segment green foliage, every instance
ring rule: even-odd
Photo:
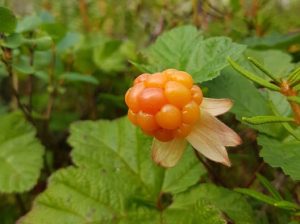
[[[262,147],[260,154],[267,163],[274,167],[280,167],[286,174],[291,176],[295,180],[300,180],[300,175],[299,171],[300,167],[300,151],[299,153],[300,142],[297,140],[280,141],[268,137],[261,134],[258,138],[258,142]]]
[[[227,216],[237,224],[242,223],[256,223],[254,218],[252,209],[245,199],[241,195],[227,189],[220,187],[218,187],[212,184],[203,184],[198,187],[193,188],[193,189],[186,193],[182,194],[174,198],[177,200],[177,204],[170,207],[178,206],[180,208],[184,208],[190,204],[191,204],[198,200],[202,200],[206,204],[216,206],[220,210],[224,212]]]
[[[209,38],[204,40],[202,35],[195,27],[189,26],[184,26],[176,28],[161,35],[151,47],[145,53],[149,61],[149,65],[143,68],[152,72],[161,71],[168,68],[175,68],[189,72],[193,77],[196,82],[201,82],[213,79],[219,75],[221,70],[229,65],[226,59],[229,55],[233,58],[238,58],[245,49],[244,45],[233,43],[230,38],[220,37]]]
[[[196,183],[204,172],[203,168],[193,156],[189,156],[192,150],[188,150],[187,154],[181,162],[181,165],[174,168],[166,170],[159,167],[152,162],[150,155],[151,139],[144,136],[138,129],[134,128],[127,118],[122,118],[115,121],[102,121],[94,122],[90,121],[77,123],[71,126],[71,135],[69,141],[74,148],[71,155],[75,164],[79,166],[96,168],[103,167],[106,169],[115,169],[128,170],[132,177],[135,178],[137,183],[145,188],[144,190],[151,196],[158,194],[161,190],[173,193],[177,193],[185,190],[190,186]]]
[[[227,190],[220,189],[220,193],[216,195],[219,189],[208,185],[208,190],[212,187],[212,191],[208,195],[204,186],[200,188],[195,186],[195,190],[199,189],[202,194],[194,193],[189,198],[180,193],[185,191],[191,186],[195,185],[200,176],[204,174],[204,170],[188,152],[177,167],[166,170],[158,167],[149,159],[150,139],[144,136],[124,118],[114,121],[82,122],[74,124],[71,129],[70,143],[74,148],[72,157],[78,168],[72,167],[56,172],[51,178],[48,189],[38,197],[31,212],[19,221],[22,223],[54,223],[59,219],[63,223],[80,223],[84,222],[103,223],[134,223],[142,221],[146,223],[175,223],[197,223],[202,220],[208,223],[226,223],[221,216],[222,204],[225,203],[222,198],[224,194],[232,194],[232,201],[241,200],[239,196]],[[245,209],[241,212],[247,217],[239,217],[232,211],[228,210],[229,215],[238,221],[249,220],[251,216],[251,210],[244,201],[239,201],[239,206]],[[163,200],[170,200],[171,206],[162,212],[158,209],[161,203],[168,203]],[[208,206],[205,200],[215,201],[215,199],[221,200]],[[163,196],[171,195],[169,199]],[[183,197],[189,199],[183,201]],[[211,199],[209,195],[214,195]],[[174,203],[172,198],[174,194]]]
[[[8,115],[2,115],[0,118],[0,157],[1,161],[0,166],[0,191],[8,193],[15,192],[22,192],[30,190],[37,182],[43,162],[43,147],[35,137],[35,130],[24,119],[20,113],[12,113]]]
[[[300,79],[299,13],[300,5],[297,0],[283,1],[232,0],[228,1],[198,0],[192,1],[174,0],[171,5],[162,0],[145,1],[91,0],[75,0],[51,1],[29,0],[22,4],[17,1],[0,0],[0,23],[0,222],[4,224],[18,223],[23,224],[139,223],[190,224],[202,223],[295,224],[300,217],[299,200],[299,150],[300,134],[295,114],[299,103]],[[173,168],[164,169],[151,162],[151,140],[122,117],[127,111],[123,96],[135,77],[141,73],[137,69],[143,72],[159,72],[165,69],[172,68],[188,71],[201,87],[205,97],[230,98],[234,104],[230,114],[218,117],[240,135],[244,143],[228,153],[232,164],[232,168],[226,168],[211,161],[196,157],[192,147],[188,146],[177,166]]]
[[[235,114],[239,120],[242,120],[242,117],[249,117],[261,115],[268,115],[273,113],[267,99],[256,89],[254,85],[245,78],[236,73],[233,69],[227,68],[222,71],[222,75],[216,79],[212,81],[205,84],[208,88],[208,94],[210,97],[221,98],[229,98],[234,100],[234,105],[231,111]],[[277,136],[281,134],[281,129],[280,125],[272,124],[265,124],[257,126],[257,125],[251,127],[269,135],[273,136]]]
[[[15,28],[16,28],[17,20],[15,16],[9,9],[2,7],[0,7],[0,33],[10,33],[14,32]]]

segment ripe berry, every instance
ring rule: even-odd
[[[191,91],[186,87],[182,84],[178,82],[174,81],[170,81],[166,83],[165,88],[165,93],[167,100],[168,98],[169,103],[181,108],[188,103],[191,99]]]
[[[164,94],[162,89],[158,88],[144,88],[140,93],[138,97],[138,104],[143,112],[154,114],[160,110],[162,106],[166,104],[167,102],[167,100]]]
[[[170,129],[170,130],[178,128],[181,124],[182,123],[182,119],[181,112],[177,107],[170,104],[167,104],[163,106],[160,111],[156,113],[155,118],[159,126],[165,129]]]
[[[169,69],[160,73],[150,74],[145,73],[137,77],[134,82],[134,86],[128,90],[125,96],[125,102],[129,108],[128,113],[129,120],[134,124],[140,127],[145,134],[150,135],[161,141],[169,141],[175,138],[184,138],[190,133],[193,126],[198,120],[200,116],[200,111],[199,107],[202,101],[203,97],[201,89],[193,83],[192,77],[187,73],[173,69]]]
[[[187,124],[193,124],[199,119],[200,115],[200,111],[199,106],[196,102],[192,101],[191,102],[185,105],[182,110],[182,121]]]

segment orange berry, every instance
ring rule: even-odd
[[[192,126],[188,124],[183,123],[175,132],[175,137],[180,138],[184,138],[191,132],[192,128]]]
[[[185,123],[189,124],[193,124],[199,119],[200,115],[200,111],[199,106],[196,102],[192,101],[191,102],[185,105],[182,110],[182,121]]]
[[[137,125],[137,119],[136,115],[133,111],[129,109],[128,112],[128,117],[131,122],[135,125]]]
[[[158,124],[157,124],[154,116],[150,114],[145,113],[141,111],[137,114],[136,118],[137,124],[146,132],[151,132],[157,130],[159,128]]]
[[[170,79],[173,74],[179,70],[173,69],[168,69],[164,71],[163,70],[163,74],[167,76],[168,79]]]
[[[171,141],[174,137],[174,132],[170,130],[164,129],[159,129],[155,132],[154,137],[160,141],[164,142]]]
[[[199,105],[200,105],[203,99],[203,94],[201,89],[197,85],[193,85],[192,89],[191,87],[192,96],[193,100]]]
[[[135,77],[134,84],[135,85],[138,83],[146,81],[147,79],[150,75],[151,74],[145,73],[140,75],[136,78]]]
[[[144,89],[145,88],[143,83],[138,83],[127,91],[125,97],[125,101],[128,107],[135,113],[137,113],[140,109],[138,99],[139,96]]]
[[[146,88],[142,91],[141,91],[138,97],[138,101],[140,108],[142,111],[147,113],[154,114],[160,110],[162,106],[166,104],[167,102],[167,100],[162,89],[158,88]]]
[[[178,82],[182,84],[188,88],[192,88],[193,84],[193,80],[191,75],[185,72],[181,71],[177,71],[175,72],[171,75],[170,80]]]
[[[163,106],[160,111],[156,113],[155,118],[159,126],[165,129],[170,129],[170,130],[178,128],[181,124],[181,111],[176,107],[172,105],[168,104],[167,104]]]
[[[174,81],[168,81],[165,86],[165,93],[167,100],[168,98],[169,103],[181,108],[191,100],[191,91],[186,87],[182,84]]]
[[[145,82],[145,86],[148,87],[164,88],[165,83],[168,81],[167,76],[165,74],[161,73],[156,73],[151,75],[150,75]]]

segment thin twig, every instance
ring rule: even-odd
[[[257,176],[256,174],[260,172],[264,166],[266,164],[263,162],[261,162],[256,168],[249,181],[245,184],[245,188],[247,188],[251,186],[254,182],[256,180]]]
[[[29,121],[33,124],[33,120],[28,111],[25,105],[23,105],[20,99],[20,96],[17,89],[14,86],[13,76],[14,77],[11,61],[12,61],[11,56],[11,50],[6,48],[2,48],[2,49],[4,53],[4,57],[1,59],[5,66],[8,73],[10,82],[11,88],[12,93],[15,98],[17,102],[18,108],[22,111],[24,115],[27,119]]]
[[[33,74],[29,74],[29,84],[28,88],[29,94],[28,109],[31,114],[32,111],[32,102],[33,88],[33,84],[34,78]],[[30,59],[29,63],[32,68],[34,64],[34,47],[30,46],[29,49],[29,61]]]

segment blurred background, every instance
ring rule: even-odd
[[[237,42],[245,44],[254,49],[278,49],[290,54],[295,62],[300,61],[300,0],[134,0],[0,0],[0,6],[4,6],[12,10],[18,18],[18,22],[15,35],[11,36],[8,42],[13,59],[13,86],[18,91],[20,100],[30,113],[29,118],[36,127],[38,136],[45,146],[49,149],[46,153],[46,167],[41,178],[40,184],[30,194],[23,196],[28,199],[28,207],[32,198],[44,189],[47,177],[56,169],[67,166],[70,162],[69,156],[70,148],[66,143],[69,125],[76,120],[87,119],[113,119],[124,115],[128,112],[124,102],[124,94],[135,77],[140,74],[139,70],[132,65],[136,63],[143,63],[145,59],[143,52],[161,33],[174,27],[186,24],[191,24],[202,30],[204,36],[228,36]],[[10,87],[8,73],[4,63],[0,62],[0,114],[14,110],[19,107],[17,100],[13,95]],[[14,198],[0,196],[0,216],[12,220],[24,212],[14,208]],[[24,37],[28,43],[24,46],[19,43]]]

